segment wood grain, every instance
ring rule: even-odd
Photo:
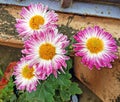
[[[120,100],[118,101],[114,101],[117,100],[117,97],[120,97],[120,58],[113,63],[113,67],[111,69],[107,68],[102,68],[101,70],[97,70],[95,67],[93,70],[89,70],[88,67],[87,67],[80,63],[81,59],[80,57],[76,57],[75,55],[74,60],[74,69],[75,75],[79,80],[83,82],[83,84],[87,86],[90,89],[104,102],[119,102]]]
[[[118,38],[120,37],[120,20],[116,19],[104,18],[95,17],[85,16],[86,15],[82,16],[73,14],[67,14],[59,12],[55,12],[58,14],[59,18],[58,25],[62,25],[60,24],[66,25],[68,21],[68,19],[70,16],[73,17],[73,18],[70,24],[68,25],[71,27],[75,29],[76,29],[80,30],[81,28],[93,26],[97,25],[109,32],[115,37]],[[18,18],[20,18],[20,12],[22,7],[18,6],[9,5],[7,6],[3,5],[5,10],[7,10],[9,13],[11,15],[17,19]],[[8,42],[9,43],[12,42],[10,43],[16,42],[13,45],[16,43],[18,45],[20,44],[21,46],[22,41],[21,41],[17,39],[14,36],[10,37],[12,36],[5,33],[3,36],[3,33],[1,37],[0,35],[0,44],[3,44],[5,40],[6,45],[5,43],[6,46]],[[4,38],[5,35],[8,39],[7,40],[9,39],[9,41],[6,41],[6,38]],[[15,46],[17,47],[16,44]],[[2,6],[1,4],[0,6]],[[1,30],[0,32],[1,34]],[[8,45],[9,47],[9,44]]]

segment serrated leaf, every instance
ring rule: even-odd
[[[49,86],[47,82],[43,84],[45,85],[41,88],[40,93],[42,96],[43,94],[44,102],[53,102],[54,101],[53,97],[54,95],[54,91],[55,91],[50,84]]]
[[[69,87],[69,91],[71,94],[72,95],[78,94],[82,94],[82,90],[79,88],[77,83],[74,82],[70,84],[72,85]]]
[[[70,100],[70,96],[77,94],[81,94],[82,92],[80,88],[79,88],[77,83],[71,83],[71,85],[67,87],[65,88],[67,89],[61,90],[60,89],[60,93],[61,99],[64,101],[62,102],[66,101],[69,101]]]
[[[28,99],[26,98],[27,94],[27,92],[23,92],[25,93],[21,94],[17,100],[19,102],[23,101],[21,102],[27,102]]]
[[[13,101],[17,100],[17,97],[13,94],[12,96],[11,94],[10,102],[15,102]]]
[[[69,71],[72,67],[72,60],[71,59],[67,61],[66,60],[67,66],[67,71]]]
[[[58,77],[57,82],[60,86],[67,86],[67,87],[71,84],[70,77],[71,79],[71,74],[67,73],[65,74],[63,74]]]
[[[46,82],[45,82],[40,85],[38,85],[37,90],[35,92],[31,92],[31,93],[26,92],[26,94],[21,96],[21,97],[18,99],[22,101],[22,100],[25,96],[25,101],[28,102],[54,102],[53,95],[54,97],[54,89]]]
[[[68,89],[64,90],[61,90],[60,93],[61,99],[62,97],[63,102],[71,100],[70,99],[71,93],[68,92]]]

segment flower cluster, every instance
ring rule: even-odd
[[[57,22],[58,18],[57,14],[53,11],[48,9],[48,7],[43,5],[44,4],[32,4],[27,7],[28,8],[23,8],[21,14],[22,18],[21,19],[17,19],[16,28],[19,34],[22,38],[24,43],[24,48],[22,51],[23,56],[14,68],[15,82],[16,85],[19,90],[26,90],[30,92],[35,91],[36,87],[39,82],[39,80],[46,80],[52,73],[57,79],[57,75],[59,71],[63,72],[64,74],[64,68],[68,67],[67,66],[66,61],[70,59],[69,58],[66,54],[67,53],[66,48],[69,44],[70,43],[66,35],[64,35],[58,32],[57,27]],[[98,70],[102,67],[107,67],[111,68],[112,67],[111,62],[113,62],[117,57],[116,55],[117,47],[116,43],[111,34],[105,31],[96,25],[94,28],[90,27],[80,31],[76,34],[73,37],[76,42],[72,45],[76,56],[78,56],[82,57],[81,62],[86,65],[91,69],[95,66]]]
[[[15,79],[15,84],[16,84],[18,89],[21,90],[25,90],[25,89],[30,92],[37,89],[36,88],[36,87],[39,82],[39,80],[45,80],[49,75],[54,74],[55,77],[57,77],[57,71],[61,71],[64,72],[63,68],[66,68],[66,60],[70,59],[69,58],[69,57],[65,55],[68,52],[64,49],[70,44],[66,35],[60,34],[58,33],[57,26],[56,21],[57,23],[58,18],[57,14],[53,11],[48,10],[48,8],[42,4],[32,4],[26,8],[23,8],[21,13],[22,19],[17,19],[17,21],[16,28],[22,38],[24,42],[24,48],[22,51],[22,52],[24,55],[24,57],[20,59],[20,60],[17,64],[14,69],[14,73],[12,73],[16,76]]]

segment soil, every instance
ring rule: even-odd
[[[0,69],[2,69],[4,71],[7,66],[8,66],[10,62],[14,61],[18,61],[21,56],[21,49],[14,48],[10,47],[2,46],[0,44]]]

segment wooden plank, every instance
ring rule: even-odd
[[[9,10],[9,6],[1,5],[0,6],[0,44],[3,45],[12,47],[21,48],[23,47],[23,42],[22,42],[20,37],[19,37],[17,32],[16,32],[15,28],[14,24],[15,26],[15,19],[14,15],[16,15],[16,13],[18,13],[13,11],[15,10],[12,10],[17,8],[12,8],[11,11],[7,10],[8,8]],[[12,16],[9,12],[14,12],[15,13],[11,13],[13,14]],[[12,7],[11,5],[10,7]]]
[[[59,19],[58,24],[61,25],[61,24],[66,25],[70,16],[75,18],[72,19],[72,22],[68,25],[71,27],[75,29],[78,29],[79,30],[84,27],[93,26],[97,25],[105,29],[112,34],[113,34],[113,36],[117,38],[120,37],[120,33],[119,35],[120,29],[120,20],[114,19],[101,18],[97,17],[82,16],[71,14],[66,14],[58,12],[57,12],[59,16]],[[15,18],[13,19],[18,18],[20,18],[20,14],[19,16],[21,9],[22,8],[18,6],[8,5],[10,6],[0,5],[0,15],[4,15],[3,18],[6,14],[6,18],[5,19],[4,17],[4,22],[3,22],[0,16],[0,20],[1,19],[0,24],[0,29],[1,27],[2,25],[3,27],[3,23],[6,22],[7,20],[9,28],[9,29],[13,28],[13,25],[9,24],[12,17],[12,19]],[[4,32],[0,30],[0,44],[5,45],[11,46],[16,47],[20,44],[22,48],[22,42],[20,38],[19,39],[18,35],[16,31],[14,31],[15,33],[16,34],[12,34],[12,31],[15,30],[15,27],[13,30],[9,31],[6,27],[6,26],[2,29],[5,29]],[[10,20],[8,19],[7,18],[10,17],[11,17]],[[13,46],[15,45],[13,44],[17,44],[18,45]],[[9,43],[13,43],[10,45]],[[15,23],[14,21],[13,23]],[[14,43],[13,42],[16,42]]]
[[[93,70],[90,70],[82,64],[80,62],[81,58],[75,56],[74,59],[74,69],[75,75],[78,79],[82,81],[84,85],[85,85],[90,89],[98,96],[99,96],[102,101],[105,102],[119,102],[120,100],[118,101],[116,101],[119,96],[120,98],[120,58],[113,63],[113,67],[112,69],[106,68],[102,68],[101,70],[97,70],[95,67]]]
[[[23,42],[21,40],[11,39],[7,38],[9,39],[7,40],[3,38],[0,38],[0,45],[8,46],[18,48],[23,48]]]

